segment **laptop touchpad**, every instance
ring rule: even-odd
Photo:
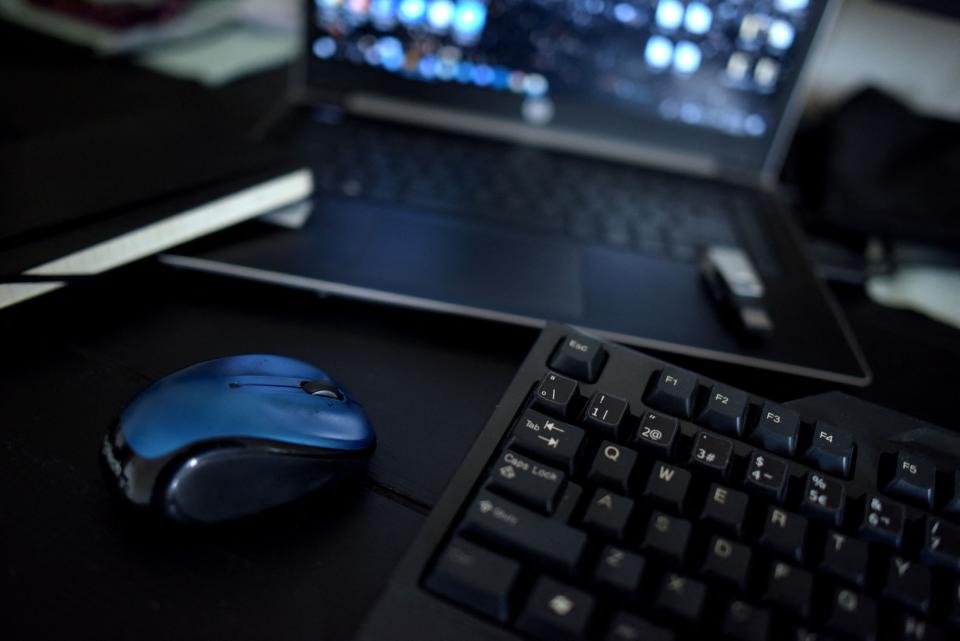
[[[452,218],[394,211],[355,204],[325,203],[318,205],[302,236],[312,236],[314,246],[321,245],[323,250],[312,252],[316,262],[309,268],[321,279],[434,300],[444,303],[548,319],[577,320],[582,316],[581,258],[579,249],[560,238],[553,242],[489,225],[478,225]]]

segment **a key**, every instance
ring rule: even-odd
[[[552,517],[565,523],[570,521],[577,508],[583,493],[582,487],[572,482],[568,482],[561,498]]]
[[[898,602],[912,610],[924,614],[929,612],[931,596],[931,574],[929,569],[922,565],[894,555],[891,560],[887,575],[887,579],[882,593],[884,597]]]
[[[701,515],[701,519],[712,523],[724,530],[739,537],[743,532],[743,528],[749,501],[747,495],[741,492],[724,487],[715,483],[710,486]]]
[[[607,545],[603,548],[594,570],[593,577],[594,582],[612,590],[622,597],[636,598],[642,581],[646,563],[643,557],[619,547]]]
[[[651,406],[664,412],[682,418],[691,418],[697,387],[697,377],[691,373],[667,366],[659,375],[655,381],[653,389],[648,397],[647,402]]]
[[[805,514],[814,518],[820,519],[837,526],[842,525],[846,501],[846,490],[843,483],[819,473],[810,473],[807,478],[804,493],[801,500],[801,511]]]
[[[740,437],[743,433],[748,402],[747,395],[742,391],[723,385],[713,385],[707,397],[707,401],[696,421],[704,426],[729,435]]]
[[[592,596],[580,590],[547,577],[541,577],[535,584],[525,607],[517,619],[517,628],[532,637],[546,641],[564,640],[571,641],[585,638],[596,605]]]
[[[853,439],[850,433],[821,421],[817,423],[813,430],[812,442],[805,454],[804,459],[822,471],[849,478],[855,452],[855,447]]]
[[[695,622],[700,620],[704,611],[707,595],[707,588],[703,583],[674,573],[666,573],[662,579],[655,606],[658,611],[662,611],[689,622]]]
[[[804,547],[807,530],[807,520],[803,517],[776,507],[769,507],[759,542],[762,546],[801,563],[804,559]]]
[[[543,411],[555,416],[567,416],[572,401],[578,394],[578,385],[575,381],[551,372],[544,376],[534,393],[534,405]]]
[[[634,502],[630,499],[601,488],[595,492],[584,514],[583,523],[585,527],[618,541],[624,540],[634,507]]]
[[[521,569],[519,563],[458,538],[451,541],[437,560],[426,581],[426,588],[465,607],[501,622],[506,622],[511,614],[512,597]]]
[[[752,554],[749,548],[745,545],[720,536],[713,536],[709,543],[702,569],[704,575],[736,586],[741,589],[745,589],[750,569]]]
[[[675,641],[675,634],[670,630],[653,624],[634,615],[623,612],[617,612],[612,619],[603,641]]]
[[[655,462],[651,470],[643,496],[646,499],[657,503],[679,513],[684,511],[692,475],[686,470],[663,463]]]
[[[643,415],[634,443],[639,448],[643,448],[654,457],[661,460],[669,461],[673,460],[679,425],[677,419],[651,411],[645,411]]]
[[[510,502],[486,491],[481,491],[471,504],[460,526],[464,534],[487,542],[493,547],[521,554],[572,574],[580,563],[587,543],[587,537],[583,532]],[[549,541],[549,545],[544,545],[544,541]]]
[[[824,572],[861,587],[865,584],[868,565],[868,547],[866,543],[832,530],[827,535],[824,554],[820,569]]]
[[[631,487],[637,460],[637,453],[633,450],[609,441],[602,441],[595,456],[588,475],[591,482],[615,489],[622,493],[627,493]]]
[[[875,641],[877,634],[877,607],[874,600],[853,590],[845,588],[836,588],[831,603],[831,612],[827,621],[827,626],[831,629],[859,641]]]
[[[777,502],[782,502],[787,487],[789,476],[789,470],[786,462],[764,452],[754,451],[750,456],[744,482],[746,487],[770,498]]]
[[[547,466],[508,450],[498,458],[486,487],[548,515],[553,512],[565,484],[565,474],[558,469]]]
[[[902,544],[905,526],[906,516],[904,507],[885,498],[877,495],[868,495],[863,522],[860,529],[861,535],[865,538],[890,545],[899,548]]]
[[[679,565],[683,563],[691,534],[691,523],[687,520],[670,516],[654,510],[651,515],[643,545],[643,549],[653,552],[669,559]]]
[[[721,636],[732,641],[765,641],[770,637],[771,619],[770,612],[766,610],[736,599],[726,609],[721,630]]]
[[[897,636],[895,637],[901,641],[944,641],[943,633],[939,627],[915,616],[909,614],[905,614],[898,617],[897,624]]]
[[[922,558],[928,563],[960,572],[960,527],[953,525],[942,519],[932,517],[927,520],[925,530],[924,545],[921,551]]]
[[[600,341],[582,336],[570,336],[563,339],[555,351],[550,361],[550,367],[558,372],[577,379],[588,382],[596,381],[608,356]]]
[[[596,392],[591,398],[584,412],[583,423],[601,434],[605,438],[615,440],[621,439],[621,428],[624,418],[628,411],[628,404],[626,400],[601,392]]]
[[[895,465],[892,478],[885,488],[888,493],[920,505],[929,509],[933,507],[936,481],[936,466],[929,460],[911,453],[899,452],[896,457]]]
[[[701,431],[697,434],[692,451],[690,460],[693,465],[698,466],[721,478],[726,478],[730,468],[733,452],[733,443],[727,439]]]
[[[764,403],[756,425],[749,438],[750,441],[774,453],[792,457],[795,453],[799,439],[800,427],[800,418],[797,413],[778,405],[770,403]]]
[[[796,617],[802,619],[808,619],[811,611],[813,588],[813,576],[809,571],[778,561],[772,564],[766,588],[762,598],[764,602],[786,611]]]
[[[514,429],[510,446],[536,458],[551,462],[567,472],[571,473],[585,435],[582,429],[553,419],[532,410],[526,410]]]

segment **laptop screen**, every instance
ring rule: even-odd
[[[570,131],[679,152],[708,156],[743,169],[760,170],[765,164],[827,0],[316,0],[310,6],[308,82],[317,89],[373,94],[507,119],[534,126]]]

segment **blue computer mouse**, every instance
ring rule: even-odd
[[[342,479],[360,469],[375,447],[375,434],[363,410],[328,374],[310,364],[284,357],[267,355],[243,355],[203,362],[177,372],[153,384],[131,401],[103,441],[102,458],[121,495],[132,504],[156,510],[171,520],[193,523],[215,523],[258,512],[300,497]]]

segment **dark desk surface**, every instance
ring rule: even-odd
[[[537,333],[528,329],[315,296],[309,293],[177,271],[148,261],[0,313],[0,537],[0,626],[6,639],[64,637],[107,639],[236,638],[349,639],[509,382]],[[280,353],[314,362],[339,378],[365,406],[379,433],[379,446],[366,479],[333,495],[315,497],[233,526],[204,530],[176,529],[119,509],[102,481],[97,459],[100,439],[127,400],[153,380],[189,364],[212,357],[249,352]],[[874,386],[852,393],[937,423],[956,426],[955,377],[946,368],[960,359],[960,333],[912,314],[878,308],[854,291],[843,291],[840,298],[877,377]],[[711,376],[781,401],[827,389],[821,383],[674,358]],[[134,104],[184,88],[110,63],[101,77],[81,65],[91,83],[111,82],[116,73],[136,78],[111,93]],[[7,106],[8,112],[21,117],[18,141],[43,128],[44,112],[55,126],[53,106],[39,103],[37,111]],[[76,127],[110,117],[86,109],[76,114]],[[250,84],[211,95],[226,106]],[[277,88],[276,74],[261,78],[261,93]],[[52,63],[34,65],[38,74],[57,75]],[[45,95],[70,91],[47,86]]]

